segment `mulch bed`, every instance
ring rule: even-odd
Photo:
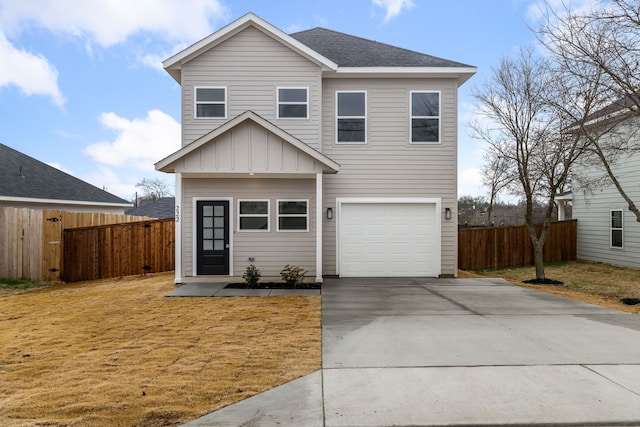
[[[561,281],[560,281],[547,278],[543,279],[536,279],[526,280],[522,282],[528,284],[549,285],[563,285],[563,282]]]
[[[296,286],[291,284],[288,284],[284,282],[262,282],[255,285],[249,285],[245,283],[232,283],[225,286],[225,289],[321,289],[321,285],[318,283],[303,283]]]

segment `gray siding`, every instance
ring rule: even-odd
[[[183,178],[182,223],[182,257],[183,273],[185,277],[193,275],[193,226],[195,219],[193,215],[193,198],[232,198],[231,202],[233,214],[231,220],[233,239],[233,275],[240,279],[246,268],[250,264],[249,257],[255,257],[254,264],[259,268],[263,276],[278,276],[285,264],[298,265],[309,271],[307,277],[315,277],[316,234],[315,229],[315,179],[253,179],[248,177],[232,179]],[[309,199],[309,232],[276,232],[277,210],[276,199]],[[270,232],[249,232],[237,230],[238,206],[238,199],[270,199]]]
[[[578,180],[574,180],[573,201],[573,218],[578,220],[578,258],[624,266],[640,268],[640,224],[633,213],[629,211],[626,203],[615,187],[611,184],[587,192],[579,186]],[[640,204],[640,154],[635,154],[614,168],[623,188],[636,204]],[[621,209],[623,213],[623,249],[610,247],[610,209]],[[602,176],[604,172],[600,167],[583,167],[575,168],[577,174],[590,177]]]
[[[176,172],[187,173],[230,173],[243,171],[261,173],[259,172],[280,173],[316,173],[322,170],[322,165],[318,164],[313,158],[297,149],[289,143],[253,122],[247,121],[224,133],[217,138],[208,142],[198,149],[181,158],[175,167]]]
[[[442,199],[441,248],[441,274],[456,274],[457,268],[457,162],[457,81],[450,79],[325,79],[323,90],[323,153],[340,164],[341,168],[337,175],[324,175],[324,207],[335,207],[337,197],[413,197]],[[367,145],[341,145],[335,143],[335,94],[336,90],[365,90],[367,94]],[[409,101],[410,91],[437,90],[441,92],[441,143],[436,145],[410,144],[410,105]],[[336,221],[324,218],[323,229],[324,274],[335,274],[336,258]],[[447,206],[453,210],[453,220],[444,220],[444,210]]]
[[[248,110],[252,111],[275,124],[318,150],[321,120],[320,113],[321,70],[319,66],[311,62],[257,29],[250,27],[183,65],[182,72],[182,112],[183,146],[216,128],[228,120]],[[227,86],[227,119],[194,119],[194,86]],[[309,87],[309,119],[276,119],[276,91],[278,87]]]

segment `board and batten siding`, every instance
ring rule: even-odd
[[[176,172],[185,173],[225,173],[244,172],[294,173],[308,173],[312,174],[322,170],[322,166],[315,159],[299,150],[278,136],[252,121],[247,120],[205,144],[201,147],[186,155],[175,165]]]
[[[232,198],[231,202],[233,214],[230,223],[232,227],[229,233],[233,235],[233,276],[241,277],[250,263],[257,266],[263,276],[279,276],[282,269],[286,264],[297,265],[308,271],[307,276],[314,277],[315,273],[316,240],[315,225],[315,178],[291,179],[268,179],[247,177],[226,179],[224,178],[183,178],[182,223],[182,263],[185,276],[191,276],[193,272],[193,227],[194,221],[193,202],[195,198],[212,200]],[[309,228],[307,232],[277,232],[277,199],[308,199]],[[270,200],[270,232],[258,232],[238,231],[238,199]],[[249,257],[254,257],[254,262],[249,261]]]
[[[334,175],[324,175],[323,202],[325,207],[336,207],[336,198],[349,197],[394,198],[441,198],[441,275],[455,275],[457,268],[457,80],[451,79],[325,79],[323,90],[323,153],[341,165],[339,173]],[[360,91],[367,91],[367,143],[359,145],[353,144],[336,144],[336,120],[335,103],[336,91]],[[441,91],[441,144],[410,144],[410,91]],[[323,218],[323,262],[324,274],[336,274],[336,221]],[[452,220],[445,220],[444,208],[452,209]]]
[[[322,79],[320,67],[254,27],[249,27],[182,66],[182,145],[186,145],[231,119],[248,110],[252,111],[316,149],[320,149],[321,109],[321,83]],[[227,88],[227,119],[206,118],[194,119],[194,88],[198,86],[222,86]],[[309,119],[277,119],[277,87],[308,87]]]
[[[617,265],[640,268],[640,224],[636,220],[636,216],[629,210],[628,206],[613,184],[587,191],[580,187],[579,180],[574,180],[572,217],[578,220],[577,240],[578,258]],[[640,154],[635,154],[620,162],[613,168],[624,190],[636,204],[640,206]],[[611,248],[610,242],[611,209],[620,209],[623,213],[623,248]],[[585,177],[593,178],[603,176],[604,170],[600,167],[582,165],[575,168],[575,173]]]

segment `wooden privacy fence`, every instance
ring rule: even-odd
[[[62,267],[63,239],[63,230],[69,228],[137,221],[149,218],[138,216],[100,213],[69,212],[57,210],[41,210],[24,208],[0,207],[0,277],[15,278],[26,278],[34,280],[53,281],[59,281]]]
[[[145,273],[169,271],[175,269],[175,219],[163,219],[158,220],[69,229],[64,230],[64,262],[62,272],[62,279],[68,282],[134,275]]]
[[[458,233],[458,268],[462,270],[476,270],[492,268],[501,268],[530,265],[534,264],[534,254],[527,226],[513,226],[511,227],[499,227],[460,229]],[[544,262],[552,262],[577,260],[577,220],[550,223],[551,224],[544,247]],[[537,231],[540,232],[542,225],[537,225]]]

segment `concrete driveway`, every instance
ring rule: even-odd
[[[323,287],[323,370],[228,407],[188,424],[192,426],[250,425],[255,426],[351,426],[532,425],[640,425],[640,317],[570,300],[515,286],[498,279],[342,279],[327,281]]]

